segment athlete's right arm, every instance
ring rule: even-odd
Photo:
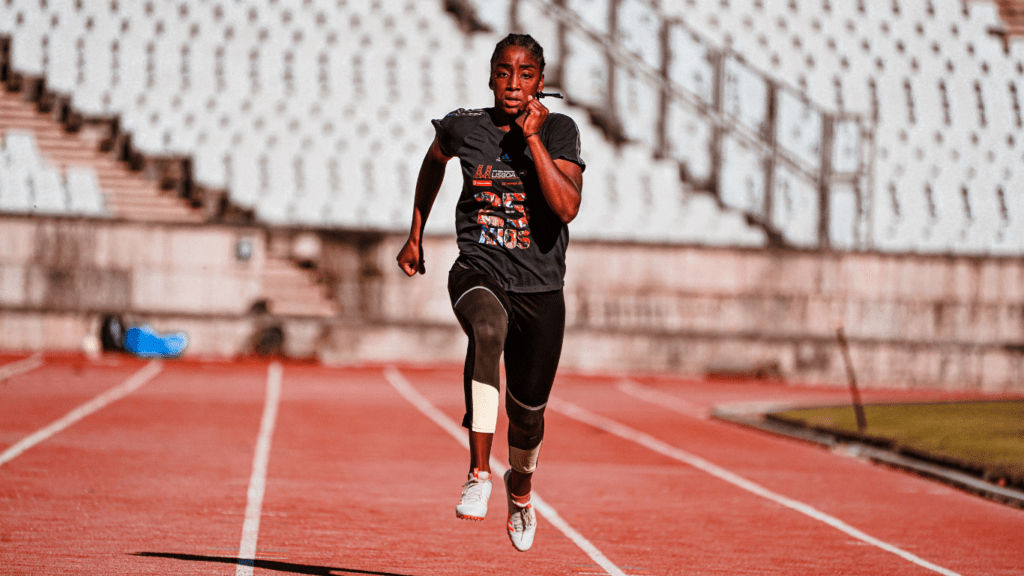
[[[398,266],[409,276],[414,276],[417,272],[424,275],[425,269],[421,246],[423,230],[428,217],[444,178],[446,165],[452,157],[445,155],[441,150],[436,136],[422,162],[416,185],[413,215],[409,237],[397,257]]]

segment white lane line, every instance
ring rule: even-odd
[[[256,550],[272,438],[275,426],[282,386],[283,369],[280,363],[274,362],[269,365],[268,371],[265,400],[247,494],[247,504],[237,559],[236,576],[252,576],[254,567]]]
[[[708,419],[711,413],[710,409],[681,399],[675,396],[653,388],[639,384],[627,379],[620,382],[615,388],[619,391],[650,403],[658,405],[680,414],[697,419]]]
[[[384,370],[385,379],[408,401],[417,409],[447,432],[468,451],[468,435],[466,431],[421,395],[397,369],[390,367]],[[548,504],[534,491],[533,496],[534,506],[541,515],[574,543],[611,576],[625,576],[624,572],[609,560],[598,548],[572,527]],[[495,476],[502,476],[507,468],[492,456],[489,463]]]
[[[36,353],[21,360],[10,363],[0,367],[0,383],[10,378],[31,371],[43,365],[42,353]]]
[[[162,364],[158,361],[152,361],[130,377],[125,382],[106,391],[74,409],[66,415],[18,442],[0,454],[0,466],[12,460],[30,448],[46,440],[87,416],[132,393],[157,375],[162,370]]]
[[[687,452],[644,433],[563,400],[552,398],[549,405],[553,410],[569,417],[645,447],[653,451],[689,465],[706,473],[766,499],[794,510],[830,526],[852,537],[898,556],[912,563],[945,576],[961,576],[955,572],[929,562],[913,554],[865,533],[834,517],[818,510],[809,505],[774,492],[700,457]]]

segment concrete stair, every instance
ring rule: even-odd
[[[38,148],[44,160],[64,173],[70,166],[89,166],[95,171],[100,188],[104,194],[106,209],[116,218],[147,222],[201,222],[201,213],[191,208],[187,201],[162,190],[157,183],[146,178],[144,174],[132,171],[126,163],[117,161],[99,150],[97,139],[87,130],[69,132],[49,113],[40,112],[34,102],[26,101],[20,93],[9,93],[0,89],[0,134],[12,129],[33,132]]]
[[[144,172],[131,170],[126,162],[119,161],[100,149],[101,133],[86,126],[76,132],[68,132],[53,114],[40,111],[36,103],[25,99],[21,93],[7,91],[0,87],[0,136],[11,130],[28,131],[34,134],[40,154],[47,163],[65,174],[69,167],[87,166],[94,170],[108,210],[113,218],[137,222],[199,224],[204,221],[201,209],[192,207],[188,201],[160,188],[159,183],[147,177]],[[263,296],[268,304],[269,312],[275,315],[328,318],[337,315],[340,306],[331,299],[325,286],[319,282],[315,270],[302,268],[285,256],[268,253],[261,281]]]
[[[270,255],[265,262],[262,277],[263,292],[269,304],[269,312],[276,315],[330,317],[338,314],[339,306],[331,299],[325,286],[317,280],[316,270],[301,268],[288,259]]]

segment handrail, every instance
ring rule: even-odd
[[[713,67],[715,93],[712,105],[668,75],[668,63],[672,57],[670,50],[662,50],[662,68],[657,69],[618,42],[615,18],[611,18],[608,34],[593,28],[576,12],[564,6],[564,0],[513,0],[510,10],[513,28],[520,28],[517,18],[520,2],[527,1],[542,9],[559,23],[561,35],[568,29],[601,44],[610,58],[610,79],[616,70],[625,68],[656,86],[667,102],[680,104],[706,121],[712,129],[710,157],[721,159],[726,135],[767,160],[766,188],[770,187],[777,167],[782,166],[819,189],[819,220],[818,248],[830,247],[828,223],[830,189],[833,184],[852,184],[857,190],[859,204],[868,205],[867,192],[864,188],[870,172],[874,125],[868,114],[827,109],[812,100],[807,93],[747,64],[741,54],[727,47],[718,46],[679,18],[664,16],[651,0],[639,0],[659,15],[663,43],[667,27],[674,26],[689,34],[718,61]],[[789,92],[821,118],[821,132],[819,136],[817,165],[810,164],[779,141],[776,127],[778,120],[773,110],[781,92]],[[773,123],[758,132],[724,110],[725,63],[730,59],[758,77],[766,85],[766,122]],[[836,125],[856,123],[858,143],[856,169],[838,173],[833,162]],[[763,214],[747,214],[750,219],[771,230],[771,188],[763,191],[766,209]],[[724,204],[720,189],[722,164],[713,160],[710,191]],[[607,101],[601,109],[617,122],[621,121],[616,110]],[[609,11],[618,11],[622,5],[622,0],[608,0]],[[664,104],[657,122],[663,127],[667,121]],[[664,130],[658,129],[659,148],[665,148]],[[560,86],[572,100],[573,86]],[[564,68],[565,56],[560,54],[560,68]]]

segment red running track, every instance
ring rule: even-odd
[[[926,480],[794,441],[766,435],[706,417],[713,405],[761,402],[842,402],[844,390],[766,384],[564,374],[558,378],[535,488],[557,518],[542,515],[534,548],[525,554],[514,551],[504,532],[504,490],[496,481],[488,518],[482,522],[457,521],[453,509],[466,474],[467,451],[451,433],[462,413],[461,367],[326,367],[309,364],[284,364],[208,362],[145,362],[122,357],[45,356],[38,362],[0,355],[0,574],[375,574],[379,575],[478,574],[1022,574],[1024,513]],[[938,398],[936,393],[867,391],[865,400]],[[493,453],[502,461],[508,447],[499,433]]]

